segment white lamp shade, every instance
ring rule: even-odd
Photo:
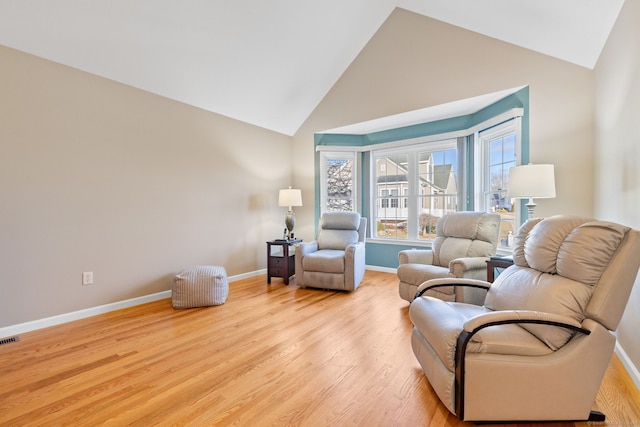
[[[529,164],[514,167],[509,170],[508,194],[510,198],[552,198],[556,197],[554,169],[554,165],[550,164]]]
[[[288,188],[290,189],[283,189],[279,190],[279,200],[278,202],[279,206],[302,206],[302,202],[301,191],[300,189],[294,189]]]

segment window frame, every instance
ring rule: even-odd
[[[475,197],[474,204],[477,211],[492,212],[488,199],[490,194],[495,192],[490,189],[491,185],[490,157],[489,144],[497,139],[512,135],[515,135],[515,153],[514,166],[521,164],[522,150],[522,125],[520,116],[509,120],[487,129],[476,132],[474,140],[479,154],[474,160],[476,173],[481,175],[475,177],[476,182],[481,182],[474,193]],[[498,212],[501,216],[500,234],[498,244],[498,250],[510,251],[512,248],[507,234],[510,229],[514,235],[521,221],[522,213],[519,201],[511,199],[512,213],[504,213]],[[503,190],[504,198],[508,198],[508,182]]]
[[[349,198],[351,201],[352,211],[358,211],[359,207],[358,200],[359,189],[358,170],[358,151],[342,151],[322,151],[319,158],[320,166],[320,214],[330,211],[328,204],[329,197],[327,185],[328,179],[327,168],[328,170],[328,161],[335,160],[343,160],[352,161],[351,184],[351,197]]]
[[[386,148],[375,149],[375,147],[370,150],[370,194],[374,195],[369,202],[370,207],[371,239],[377,239],[381,241],[402,242],[418,242],[423,243],[432,241],[429,239],[419,238],[418,216],[419,204],[418,198],[424,196],[419,192],[420,178],[420,155],[426,152],[431,153],[453,149],[457,150],[455,172],[459,174],[456,178],[457,196],[457,205],[460,206],[461,200],[465,200],[465,195],[460,193],[464,187],[458,170],[460,166],[462,155],[457,138],[444,138],[436,140],[431,138],[424,140],[413,140],[409,144]],[[377,230],[378,224],[378,207],[383,205],[377,201],[383,201],[382,191],[389,191],[389,209],[393,209],[393,199],[395,198],[397,204],[396,209],[406,209],[407,215],[406,221],[407,237],[405,238],[378,236]],[[407,156],[407,185],[402,193],[395,189],[397,194],[393,196],[391,189],[378,189],[377,161],[385,158]],[[410,221],[409,218],[415,218],[417,221]],[[400,199],[406,200],[401,204]],[[397,220],[403,217],[396,217]]]

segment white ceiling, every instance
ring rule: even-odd
[[[594,66],[625,0],[260,0],[0,0],[0,44],[236,119],[289,135],[294,134],[393,10],[399,7],[589,68]]]

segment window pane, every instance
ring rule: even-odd
[[[436,151],[427,151],[419,153],[419,173],[418,212],[418,239],[433,239],[435,235],[435,224],[439,218],[448,213],[458,211],[458,195],[456,175],[457,155],[457,149],[449,149]]]
[[[403,238],[407,238],[407,228],[406,224],[407,212],[407,208],[399,204],[399,195],[404,194],[408,183],[408,173],[407,169],[408,155],[397,155],[393,156],[377,157],[375,161],[375,177],[376,189],[375,194],[376,200],[374,204],[376,207],[376,235],[380,237]]]
[[[379,153],[374,152],[375,176],[375,193],[377,200],[373,204],[375,211],[376,237],[395,239],[434,239],[436,221],[444,214],[458,210],[458,197],[456,169],[458,163],[457,140],[447,140],[407,147],[405,152],[394,151],[393,154]]]
[[[488,151],[488,164],[484,165],[485,177],[485,204],[487,211],[499,213],[501,217],[500,236],[498,247],[509,248],[509,243],[513,240],[509,238],[515,231],[515,214],[513,201],[508,198],[508,181],[509,169],[516,165],[516,135],[514,126],[512,122],[505,126],[501,134],[494,137],[483,138],[485,146]]]
[[[326,203],[325,210],[330,212],[333,211],[353,211],[354,207],[353,202],[353,185],[354,187],[353,166],[354,162],[353,159],[327,159],[326,166]]]

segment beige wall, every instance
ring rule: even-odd
[[[596,173],[595,210],[598,217],[615,221],[640,229],[640,14],[640,1],[626,1],[617,22],[595,69],[596,83]],[[638,278],[624,316],[618,331],[619,342],[636,367],[640,370],[640,342],[638,330],[640,323],[640,278]]]
[[[230,276],[254,271],[266,267],[265,241],[281,233],[285,211],[277,206],[277,190],[291,184],[291,138],[220,116],[0,46],[0,249],[0,327],[11,325],[170,289],[172,276],[183,267],[200,264],[224,265]],[[95,285],[81,286],[81,272],[93,271]]]
[[[593,74],[590,70],[409,12],[398,8],[382,26],[294,137],[294,183],[305,191],[307,200],[313,195],[314,171],[313,133],[341,126],[525,85],[530,85],[531,130],[531,161],[535,163],[552,163],[556,164],[557,199],[539,199],[536,214],[542,216],[562,213],[592,216],[594,124]],[[300,211],[299,235],[305,238],[313,237],[313,207],[306,206]]]

